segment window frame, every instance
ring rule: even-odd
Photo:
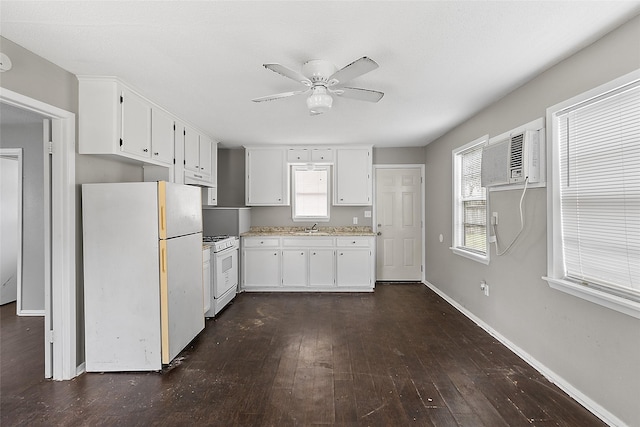
[[[485,254],[468,249],[462,246],[464,227],[462,226],[464,214],[464,209],[462,205],[461,192],[462,176],[462,155],[467,152],[475,148],[480,148],[486,145],[489,140],[489,135],[485,135],[451,151],[452,152],[452,245],[450,248],[453,253],[461,256],[487,265],[490,261],[489,228],[489,203],[488,192],[485,188],[485,246],[486,250]]]
[[[332,196],[331,165],[310,164],[305,164],[291,165],[291,217],[293,222],[329,222],[331,214],[331,198]],[[297,170],[306,171],[316,171],[321,170],[326,171],[327,177],[327,216],[304,216],[296,215],[296,182],[295,173]]]
[[[640,319],[640,302],[625,297],[601,287],[596,284],[582,283],[566,278],[565,271],[561,209],[561,191],[558,117],[566,110],[576,105],[586,103],[627,85],[640,84],[640,69],[547,108],[547,140],[550,146],[547,152],[547,181],[548,185],[547,198],[547,276],[542,276],[551,288],[631,316]]]

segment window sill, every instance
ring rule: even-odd
[[[454,247],[450,247],[453,253],[480,263],[487,265],[489,264],[489,258],[486,256],[481,255]]]
[[[640,303],[633,301],[614,295],[583,285],[577,284],[567,280],[547,277],[541,277],[548,282],[550,287],[560,291],[611,309],[630,316],[640,319]]]

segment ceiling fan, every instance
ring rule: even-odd
[[[352,79],[378,68],[378,63],[365,56],[338,70],[335,65],[325,60],[310,60],[304,63],[300,73],[278,63],[271,63],[263,64],[265,68],[303,84],[306,88],[302,90],[282,93],[251,99],[256,102],[270,101],[297,95],[309,94],[306,101],[310,114],[315,115],[321,114],[330,110],[333,102],[332,95],[370,102],[377,102],[384,96],[383,92],[367,89],[342,86]]]

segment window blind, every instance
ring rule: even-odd
[[[461,196],[460,194],[463,211],[462,215],[463,237],[462,244],[464,248],[486,254],[486,190],[481,185],[481,171],[482,145],[479,145],[461,154]]]
[[[566,278],[601,286],[635,298],[640,298],[640,81],[568,109],[558,115],[558,130],[560,156],[562,237]]]

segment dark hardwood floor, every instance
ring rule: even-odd
[[[132,425],[291,426],[330,425],[359,426],[603,426],[602,422],[426,287],[419,284],[379,284],[373,294],[243,294],[214,320],[208,320],[202,334],[162,373],[90,373],[62,383],[43,379],[43,319],[15,317],[15,303],[1,307],[0,425],[5,426],[23,425],[36,426]]]

